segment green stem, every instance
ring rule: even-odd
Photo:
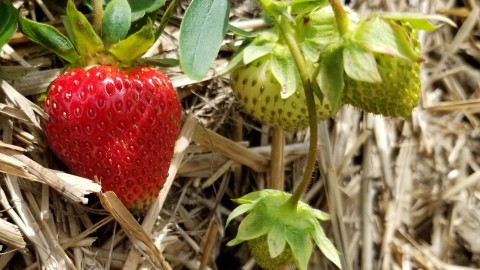
[[[295,209],[302,195],[308,187],[315,165],[317,144],[317,121],[316,108],[313,91],[305,59],[297,43],[288,23],[275,7],[270,0],[258,0],[267,14],[271,16],[274,20],[276,25],[280,28],[280,32],[285,40],[291,52],[299,72],[306,98],[309,118],[310,135],[309,148],[307,156],[307,160],[302,178],[299,184],[295,188],[287,204]]]
[[[348,15],[345,10],[343,6],[339,0],[329,0],[329,2],[334,12],[337,25],[337,27],[341,36],[343,36],[348,30],[349,24],[349,20]]]
[[[93,26],[96,33],[100,35],[101,33],[101,29],[103,13],[103,5],[102,0],[93,0],[94,19],[94,24]]]

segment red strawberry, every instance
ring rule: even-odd
[[[140,67],[124,73],[114,66],[96,66],[89,69],[73,69],[61,75],[51,84],[44,106],[50,118],[43,123],[51,149],[75,174],[92,179],[97,178],[101,183],[104,190],[113,190],[129,208],[142,208],[153,200],[164,184],[181,120],[181,107],[174,88],[166,76],[152,68]]]
[[[131,22],[131,8],[126,0],[111,1],[105,9],[101,32],[102,38],[95,32],[85,16],[76,9],[73,0],[67,2],[67,37],[48,25],[37,23],[24,18],[19,19],[20,28],[27,37],[51,50],[70,64],[69,69],[52,82],[45,100],[44,108],[49,117],[43,122],[48,143],[52,150],[69,168],[75,174],[100,181],[103,191],[113,191],[129,209],[142,209],[151,203],[163,186],[167,176],[170,161],[173,155],[174,145],[181,125],[181,103],[168,77],[153,68],[140,66],[134,61],[145,53],[158,37],[161,29],[154,29],[149,19],[147,25],[139,28],[140,23]]]

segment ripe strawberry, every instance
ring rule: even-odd
[[[97,178],[101,183],[104,190],[114,191],[127,207],[140,208],[150,204],[164,184],[181,120],[181,107],[176,92],[166,76],[152,68],[140,67],[123,73],[117,67],[100,65],[87,69],[72,69],[59,76],[51,85],[44,104],[45,111],[50,117],[43,122],[50,148],[75,174],[92,179]]]
[[[50,148],[68,167],[75,174],[88,178],[98,180],[102,186],[102,191],[113,191],[129,209],[142,209],[150,204],[163,186],[167,176],[170,161],[173,155],[174,145],[181,123],[181,104],[175,90],[167,77],[155,69],[138,65],[134,61],[148,50],[160,33],[149,23],[135,32],[137,25],[131,22],[131,10],[127,0],[116,0],[109,3],[104,12],[102,28],[102,38],[99,37],[83,14],[77,10],[72,0],[67,2],[67,20],[68,38],[50,26],[34,22],[24,18],[19,19],[20,28],[27,37],[53,51],[69,63],[68,70],[53,81],[48,90],[44,105],[48,118],[43,121],[46,137]]]

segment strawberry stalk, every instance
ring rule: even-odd
[[[94,24],[93,26],[96,33],[100,35],[102,25],[103,9],[103,5],[102,0],[93,0],[94,19]]]
[[[318,134],[317,129],[317,117],[312,86],[307,68],[305,59],[296,41],[288,22],[274,7],[270,0],[258,0],[266,13],[272,17],[276,25],[280,28],[280,32],[291,52],[297,67],[304,90],[306,98],[308,111],[310,132],[309,149],[307,156],[307,161],[305,167],[303,176],[301,181],[294,190],[291,196],[286,203],[286,207],[293,209],[297,209],[298,202],[308,186],[314,169],[316,159],[317,141]]]
[[[343,6],[340,2],[339,0],[329,0],[329,2],[331,6],[334,13],[337,25],[338,30],[340,35],[342,36],[348,31],[349,23],[349,19],[347,14]]]

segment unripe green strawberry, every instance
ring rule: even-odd
[[[345,87],[343,99],[345,103],[350,104],[367,112],[393,117],[407,117],[411,115],[412,111],[418,104],[420,93],[420,67],[419,63],[402,57],[381,53],[374,53],[375,60],[379,74],[381,78],[381,82],[374,83],[362,81],[358,81],[345,75]],[[410,27],[406,26],[403,29],[407,30],[415,51],[420,52],[420,44],[417,39],[417,36]]]
[[[290,265],[294,264],[294,258],[290,246],[286,246],[284,250],[280,254],[274,258],[271,257],[269,250],[267,239],[267,235],[265,235],[248,241],[248,245],[251,253],[255,259],[255,260],[263,269],[268,270],[275,270],[282,269]]]
[[[231,74],[231,86],[239,102],[246,112],[263,123],[288,130],[296,130],[308,127],[308,113],[305,95],[302,85],[298,84],[295,92],[287,98],[283,99],[281,97],[282,87],[273,74],[271,68],[271,62],[268,55],[261,57],[246,65],[235,69]],[[331,114],[331,107],[325,98],[322,104],[318,98],[315,98],[317,116],[318,120],[323,120],[328,118]]]

